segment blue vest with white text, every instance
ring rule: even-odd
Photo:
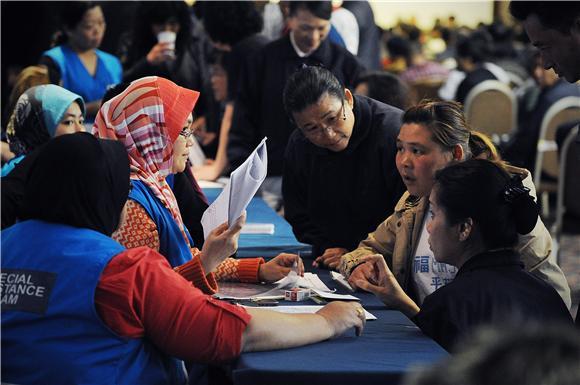
[[[1,249],[2,255],[0,279],[1,283],[2,324],[2,382],[27,384],[183,384],[186,380],[179,361],[166,356],[145,340],[119,337],[103,323],[96,310],[94,300],[95,290],[102,272],[111,259],[126,249],[107,236],[92,230],[28,219],[2,231]]]

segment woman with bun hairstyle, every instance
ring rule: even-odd
[[[551,322],[571,323],[572,319],[563,301],[552,287],[524,270],[519,254],[514,248],[518,242],[518,234],[527,234],[535,227],[538,215],[538,207],[519,177],[510,175],[500,163],[479,159],[474,159],[463,162],[458,162],[436,172],[434,185],[429,196],[428,244],[438,262],[452,265],[458,269],[455,279],[426,297],[421,307],[405,293],[380,254],[363,258],[373,273],[357,281],[357,286],[374,293],[387,305],[399,309],[419,326],[423,331],[449,351],[458,339],[479,325],[488,324],[504,326],[508,323],[537,322],[544,324]]]
[[[454,102],[427,101],[410,108],[404,113],[397,141],[396,166],[406,186],[407,190],[396,205],[393,213],[362,241],[356,249],[342,256],[339,268],[342,274],[346,276],[353,287],[357,287],[357,281],[372,273],[369,267],[363,263],[364,257],[381,253],[401,287],[420,306],[426,296],[453,280],[457,271],[456,267],[437,261],[429,247],[426,217],[430,207],[428,199],[433,185],[435,172],[453,162],[462,161],[475,157],[497,157],[492,144],[476,132],[472,132],[466,122],[460,105]],[[569,308],[571,304],[570,290],[564,274],[550,256],[552,247],[551,236],[541,220],[537,218],[535,225],[527,234],[519,236],[516,251],[520,254],[526,270],[554,287]],[[509,167],[509,173],[521,179],[534,196],[535,191],[528,170]]]

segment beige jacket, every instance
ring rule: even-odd
[[[397,280],[408,293],[413,257],[417,247],[428,202],[426,198],[414,199],[406,191],[395,207],[394,213],[378,226],[376,230],[368,235],[367,239],[360,242],[358,248],[342,257],[339,270],[345,277],[349,277],[353,269],[360,264],[359,259],[364,256],[375,254],[382,254]],[[516,249],[520,254],[526,270],[554,287],[562,298],[569,310],[571,306],[571,297],[569,285],[562,271],[551,256],[552,242],[550,234],[539,217],[536,225],[530,233],[525,235],[520,235]],[[530,195],[536,196],[535,188],[528,171],[522,183],[531,190]],[[521,174],[512,168],[510,172]]]

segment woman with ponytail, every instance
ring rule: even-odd
[[[381,254],[398,282],[414,301],[420,305],[427,296],[453,280],[457,272],[457,267],[436,261],[428,243],[427,217],[430,207],[429,198],[434,182],[435,173],[449,164],[466,160],[472,157],[498,159],[497,152],[489,140],[479,133],[471,131],[466,122],[459,104],[451,102],[426,101],[407,110],[403,116],[397,142],[396,165],[407,189],[395,207],[394,213],[390,216],[353,251],[342,256],[339,268],[342,274],[346,276],[353,287],[358,288],[358,281],[373,275],[372,266],[364,263],[366,256]],[[515,249],[520,254],[526,270],[554,287],[569,308],[571,304],[570,290],[563,272],[550,257],[552,245],[550,234],[537,215],[535,225],[524,235],[520,235]],[[526,170],[509,166],[509,173],[521,180],[534,193],[533,184]]]
[[[429,199],[428,242],[437,262],[452,265],[458,269],[455,280],[426,297],[420,307],[403,290],[380,255],[365,257],[364,261],[372,267],[373,274],[357,281],[357,286],[375,293],[385,304],[400,310],[416,323],[424,332],[449,351],[458,340],[477,326],[487,324],[504,327],[509,324],[519,324],[523,321],[543,324],[560,322],[570,324],[572,319],[563,301],[552,287],[524,270],[516,249],[519,234],[527,234],[537,225],[538,207],[519,177],[510,175],[500,163],[479,159],[473,159],[463,162],[458,162],[436,172],[434,185],[431,190]]]

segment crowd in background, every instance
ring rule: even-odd
[[[5,55],[3,62],[3,136],[17,97],[30,85],[44,83],[60,84],[83,97],[87,107],[86,122],[92,121],[107,87],[120,83],[126,83],[146,75],[164,76],[183,86],[201,91],[202,98],[196,112],[197,138],[208,160],[205,164],[198,164],[194,172],[200,178],[213,180],[228,173],[231,167],[226,155],[227,137],[233,111],[227,105],[233,106],[242,58],[263,45],[288,33],[288,2],[220,5],[197,1],[192,7],[183,2],[103,3],[96,22],[103,24],[92,41],[71,43],[93,45],[86,53],[97,52],[107,62],[108,72],[95,74],[101,84],[82,90],[74,85],[75,80],[86,85],[85,71],[78,67],[61,74],[54,58],[67,54],[60,49],[67,38],[66,29],[73,30],[82,19],[83,9],[57,3],[37,6],[37,12],[50,7],[53,22],[45,21],[42,27],[53,38],[39,52],[20,53],[24,47],[36,47],[37,42],[20,46],[13,55]],[[357,92],[403,109],[425,98],[464,102],[469,91],[482,81],[492,79],[507,83],[518,97],[519,115],[510,140],[505,137],[500,149],[506,160],[534,172],[535,148],[542,116],[553,103],[566,96],[579,96],[578,86],[568,84],[551,70],[542,70],[538,50],[530,45],[521,27],[504,25],[500,20],[488,25],[482,23],[475,28],[462,26],[453,14],[446,20],[436,19],[431,30],[425,30],[403,20],[389,29],[381,29],[374,24],[372,9],[366,2],[345,2],[332,10],[329,39],[358,57],[365,74],[360,73],[355,84],[347,85]],[[172,55],[165,55],[162,45],[157,42],[157,33],[163,30],[177,32]],[[38,67],[17,74],[26,64],[36,64],[29,57],[38,57]],[[43,80],[38,77],[38,71],[49,71]],[[34,8],[27,10],[33,21],[36,17]],[[9,158],[9,153],[3,152],[3,162]],[[225,135],[219,152],[220,135]],[[18,6],[12,12],[18,16]]]
[[[541,123],[550,107],[565,97],[580,97],[580,86],[563,67],[546,65],[542,45],[530,42],[522,27],[496,21],[471,28],[460,25],[460,15],[436,21],[429,31],[403,21],[385,30],[375,25],[372,7],[365,1],[268,2],[142,1],[134,2],[77,2],[36,4],[31,13],[52,11],[39,29],[45,36],[6,55],[3,43],[2,132],[2,228],[12,246],[28,231],[42,233],[44,242],[88,242],[112,260],[91,260],[104,276],[92,274],[88,284],[98,287],[94,300],[102,320],[119,335],[134,338],[177,322],[171,317],[182,296],[196,304],[175,316],[182,326],[169,336],[155,335],[141,343],[163,347],[160,356],[205,362],[228,360],[245,351],[297,346],[334,336],[353,326],[360,332],[365,324],[356,305],[331,305],[320,315],[341,320],[328,331],[323,322],[301,338],[271,335],[259,342],[259,333],[278,322],[306,331],[309,320],[265,317],[216,304],[205,296],[216,293],[219,281],[275,282],[297,264],[303,272],[301,257],[283,253],[270,261],[232,258],[245,217],[204,237],[200,219],[208,204],[197,180],[217,180],[241,164],[264,136],[268,137],[268,176],[258,192],[270,206],[289,221],[298,240],[313,245],[314,265],[339,270],[354,287],[375,293],[385,304],[400,310],[448,351],[480,321],[498,321],[512,305],[520,316],[570,324],[571,295],[565,276],[551,255],[553,242],[535,203],[534,175]],[[505,84],[517,98],[518,113],[509,135],[491,139],[467,123],[463,108],[473,88],[490,79]],[[206,326],[220,318],[218,328],[204,338],[220,352],[189,352],[182,331],[191,327],[190,318]],[[49,203],[56,181],[71,188],[73,213],[61,198]],[[164,368],[150,364],[152,375],[183,379],[166,368],[180,362],[170,358]],[[558,145],[580,121],[580,117],[558,127]],[[58,157],[59,152],[86,162],[87,174]],[[34,218],[100,232],[62,231]],[[158,359],[132,346],[143,366]],[[147,318],[135,308],[148,308],[146,315],[161,313],[169,306],[175,307],[165,316]],[[166,283],[174,302],[146,293],[161,292]],[[17,247],[6,249],[7,262],[18,261]],[[120,141],[130,156],[127,165],[121,148],[101,139]],[[21,8],[3,4],[3,14],[16,15]],[[21,250],[27,263],[37,263],[30,250]],[[51,248],[53,257],[64,265],[70,261]],[[119,287],[114,281],[129,282],[136,279],[140,284]],[[139,303],[121,300],[138,292]],[[125,379],[141,379],[128,367]],[[73,176],[90,186],[91,192],[72,180]],[[47,165],[62,168],[66,173],[47,171]],[[144,283],[144,276],[155,276],[154,283]],[[95,207],[83,204],[84,193]],[[97,197],[110,195],[112,205]],[[220,330],[228,336],[216,343]],[[427,378],[415,378],[416,383],[429,383]],[[92,148],[86,154],[74,146]],[[200,316],[199,307],[213,315]],[[67,282],[68,288],[85,283]],[[441,374],[434,368],[430,378]],[[38,241],[31,250],[41,250]]]

